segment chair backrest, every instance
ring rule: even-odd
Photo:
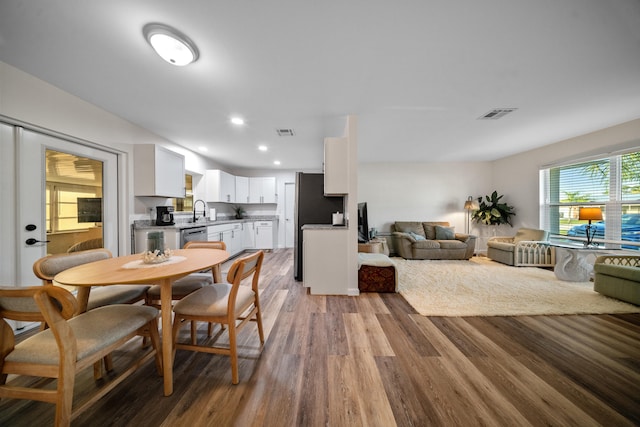
[[[514,237],[514,243],[521,241],[548,241],[548,232],[544,230],[527,228],[520,228]]]
[[[0,287],[0,317],[17,321],[44,322],[45,318],[43,315],[39,306],[34,298],[38,292],[43,291],[47,293],[55,302],[63,318],[67,319],[71,318],[77,309],[77,301],[73,295],[65,289],[57,287],[51,287],[33,286],[24,288],[6,287]]]
[[[94,238],[96,239],[91,239],[76,243],[70,247],[66,252],[69,253],[88,250],[92,249],[103,248],[103,238]]]
[[[253,274],[252,285],[254,292],[258,292],[258,283],[261,267],[264,257],[264,253],[262,250],[252,254],[238,259],[234,261],[227,275],[227,281],[236,287],[243,280]]]
[[[225,242],[221,241],[189,241],[185,243],[183,248],[186,249],[192,248],[217,249],[226,250],[226,246]]]
[[[33,266],[33,270],[35,275],[42,280],[45,285],[49,285],[53,284],[53,278],[59,273],[70,268],[80,265],[112,257],[111,252],[107,249],[102,248],[70,253],[50,255],[42,258],[36,261]]]

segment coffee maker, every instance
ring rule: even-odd
[[[172,213],[174,210],[174,206],[156,206],[156,213],[157,214],[156,221],[156,225],[161,226],[174,225],[174,218]]]

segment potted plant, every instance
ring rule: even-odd
[[[234,206],[235,218],[237,219],[241,219],[244,217],[245,211],[242,206]]]
[[[515,208],[505,203],[500,203],[500,199],[502,199],[503,195],[498,195],[497,191],[495,191],[490,196],[486,195],[484,201],[482,197],[478,197],[479,208],[473,214],[472,218],[475,222],[490,225],[497,225],[506,224],[513,226],[511,222],[511,216],[515,215],[513,209]]]

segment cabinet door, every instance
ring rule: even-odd
[[[349,163],[347,138],[325,138],[324,151],[324,191],[325,195],[339,195],[348,194],[349,188]]]
[[[249,203],[249,178],[245,177],[235,176],[235,203]]]
[[[255,231],[254,222],[246,222],[242,224],[243,228],[243,245],[242,245],[244,249],[255,249]]]
[[[134,194],[137,196],[152,196],[185,198],[185,171],[184,156],[162,147],[151,144],[134,144]]]
[[[255,222],[255,249],[273,249],[273,226],[271,221],[264,221],[260,222]]]
[[[249,177],[249,203],[276,203],[276,181],[275,177]]]
[[[207,202],[216,202],[235,203],[235,177],[232,175],[220,170],[207,170],[205,173],[205,197]]]

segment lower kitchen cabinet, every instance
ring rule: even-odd
[[[255,249],[255,240],[256,235],[255,228],[255,222],[246,222],[242,224],[243,228],[243,249]]]
[[[274,244],[273,233],[273,221],[257,221],[254,223],[255,229],[255,249],[273,249]]]

